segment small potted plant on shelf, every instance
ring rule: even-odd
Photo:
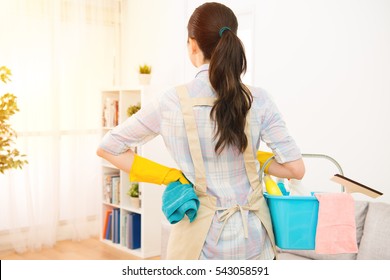
[[[144,64],[139,66],[139,81],[141,85],[146,85],[150,84],[151,76],[151,71],[152,69],[150,65]]]
[[[132,206],[136,208],[140,208],[139,190],[139,184],[137,183],[132,183],[127,194],[130,196],[130,203]]]

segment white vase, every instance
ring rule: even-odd
[[[130,203],[132,207],[136,208],[140,208],[140,201],[139,197],[130,197]]]
[[[151,74],[139,74],[139,83],[142,85],[149,85],[151,80]]]

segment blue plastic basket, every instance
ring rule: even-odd
[[[281,249],[302,250],[311,250],[315,249],[315,241],[318,216],[318,210],[319,204],[317,199],[313,196],[275,196],[264,193],[270,211],[275,238],[276,245]]]
[[[270,212],[275,238],[276,247],[277,246],[282,249],[297,250],[315,250],[316,228],[317,228],[319,201],[313,196],[277,196],[264,193]],[[328,156],[319,154],[302,154],[303,157],[324,158],[333,162],[339,170],[340,174],[343,174],[341,167],[334,159]],[[262,175],[265,167],[272,158],[267,160],[261,170]],[[340,190],[344,191],[343,185]]]

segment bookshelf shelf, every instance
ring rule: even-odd
[[[122,209],[129,212],[135,213],[142,214],[141,208],[137,208],[129,207],[122,206]]]
[[[101,220],[101,241],[109,245],[134,255],[141,258],[147,258],[160,255],[161,251],[161,224],[163,217],[161,209],[161,199],[163,187],[153,184],[139,183],[139,188],[141,203],[140,209],[131,205],[130,198],[127,194],[131,184],[128,174],[120,170],[107,161],[102,160],[102,179],[103,183],[102,187]],[[101,126],[102,136],[114,127],[127,119],[127,107],[146,102],[144,95],[144,88],[135,88],[133,89],[110,89],[101,91],[101,101],[102,122]],[[148,156],[148,151],[151,144],[153,148],[155,143],[142,146],[136,148],[137,153],[143,156]]]

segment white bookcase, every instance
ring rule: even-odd
[[[127,193],[132,182],[129,181],[128,174],[120,170],[103,160],[102,165],[102,198],[101,221],[101,241],[141,258],[147,258],[160,255],[161,251],[161,223],[164,218],[161,209],[161,199],[164,188],[163,186],[145,183],[139,183],[139,188],[141,203],[140,207],[136,208],[131,204],[129,195]],[[118,123],[123,122],[127,117],[127,108],[132,105],[136,105],[139,103],[149,102],[145,98],[145,88],[135,88],[133,89],[122,89],[104,90],[101,92],[102,102],[102,136],[114,127]],[[140,248],[134,249],[130,249],[127,243],[126,236],[127,238],[126,216],[128,212],[139,214],[141,218],[140,235]],[[159,160],[154,156],[163,157],[161,154],[161,149],[165,149],[161,138],[157,137],[148,143],[137,148],[137,153],[150,159]],[[114,209],[118,209],[119,215],[119,238],[114,242],[112,237],[113,231],[113,222],[110,226],[106,225],[106,212]],[[112,198],[109,201],[106,187],[104,181],[107,177],[107,174],[116,174],[119,178],[119,188],[115,197],[113,191],[109,194]],[[105,230],[108,227],[111,232],[111,239],[106,239]],[[112,117],[112,108],[108,108],[110,104],[114,106],[116,112]]]

